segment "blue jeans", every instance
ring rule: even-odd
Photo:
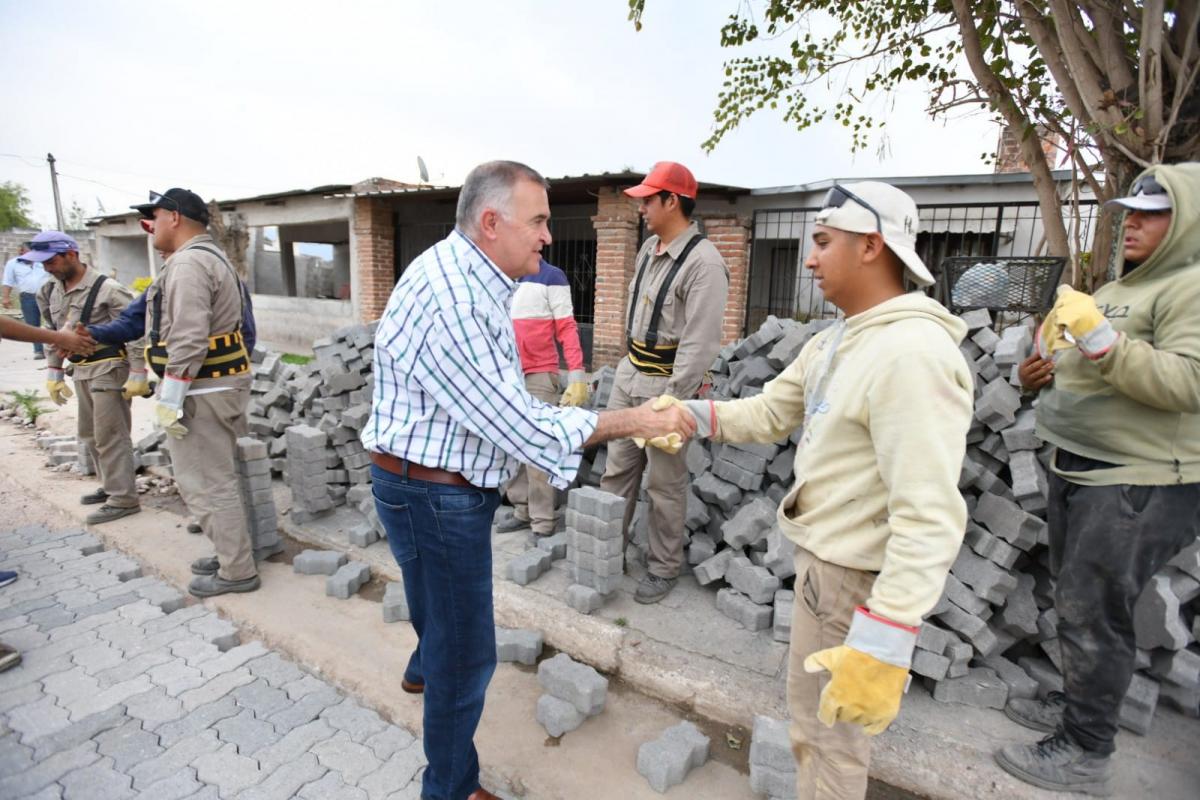
[[[20,302],[23,319],[26,324],[36,327],[40,327],[41,323],[40,313],[35,294],[22,292],[20,295]],[[34,342],[33,347],[35,354],[43,354],[43,344]]]
[[[486,690],[497,664],[494,626],[491,525],[499,500],[498,490],[437,484],[405,477],[371,466],[376,509],[387,532],[389,546],[403,573],[405,592],[418,642],[403,676],[410,682],[424,684],[423,746],[428,763],[424,776],[421,797],[425,800],[464,800],[479,787],[479,764],[473,738],[483,710]]]

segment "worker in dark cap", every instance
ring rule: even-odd
[[[214,545],[216,555],[194,561],[190,593],[199,597],[256,590],[260,585],[236,470],[236,441],[247,406],[251,373],[242,330],[244,298],[238,273],[207,231],[210,212],[200,197],[187,189],[173,188],[162,194],[151,192],[149,202],[132,207],[153,224],[153,247],[170,254],[147,294],[147,364],[160,378],[156,399],[155,424],[167,433],[174,474],[184,501]]]

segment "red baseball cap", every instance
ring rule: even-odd
[[[666,191],[695,200],[697,194],[698,184],[692,173],[683,165],[675,162],[663,161],[655,164],[639,185],[625,189],[624,193],[629,196],[639,198],[647,197],[662,191]]]

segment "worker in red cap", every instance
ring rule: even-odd
[[[657,163],[639,185],[624,190],[627,195],[640,199],[640,213],[650,234],[637,255],[626,324],[628,355],[618,363],[608,409],[631,408],[664,394],[683,400],[694,398],[721,345],[721,330],[730,277],[722,256],[691,219],[696,206],[697,182],[685,165],[666,161]],[[682,564],[688,475],[685,457],[678,447],[641,447],[630,438],[610,441],[601,489],[626,498],[624,528],[627,539],[645,469],[649,470],[646,486],[649,506],[647,573],[636,588],[635,600],[645,604],[658,602],[674,588]]]

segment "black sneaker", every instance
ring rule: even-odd
[[[186,527],[187,532],[191,534],[199,534],[203,533],[203,529],[197,520],[189,520]]]
[[[209,597],[229,593],[253,592],[261,586],[259,575],[255,575],[246,579],[234,581],[226,580],[213,573],[213,575],[202,575],[193,579],[189,585],[189,593],[197,597]]]
[[[103,488],[98,488],[93,492],[81,496],[80,501],[82,505],[94,505],[103,503],[108,499],[109,495]]]
[[[665,578],[652,574],[647,574],[638,585],[634,598],[638,603],[647,604],[657,603],[667,595],[673,589],[677,582],[677,578]]]
[[[1106,755],[1100,755],[1086,750],[1071,740],[1065,733],[1057,732],[1033,745],[1007,745],[995,754],[995,760],[1003,770],[1025,782],[1049,790],[1107,796],[1111,795],[1110,776],[1111,759]]]
[[[22,659],[21,655],[18,651],[0,641],[0,672],[6,671],[20,663]]]
[[[1026,727],[1040,732],[1051,733],[1059,729],[1065,709],[1065,696],[1062,692],[1051,691],[1044,700],[1016,698],[1008,702],[1004,710],[1005,715],[1010,719]]]

